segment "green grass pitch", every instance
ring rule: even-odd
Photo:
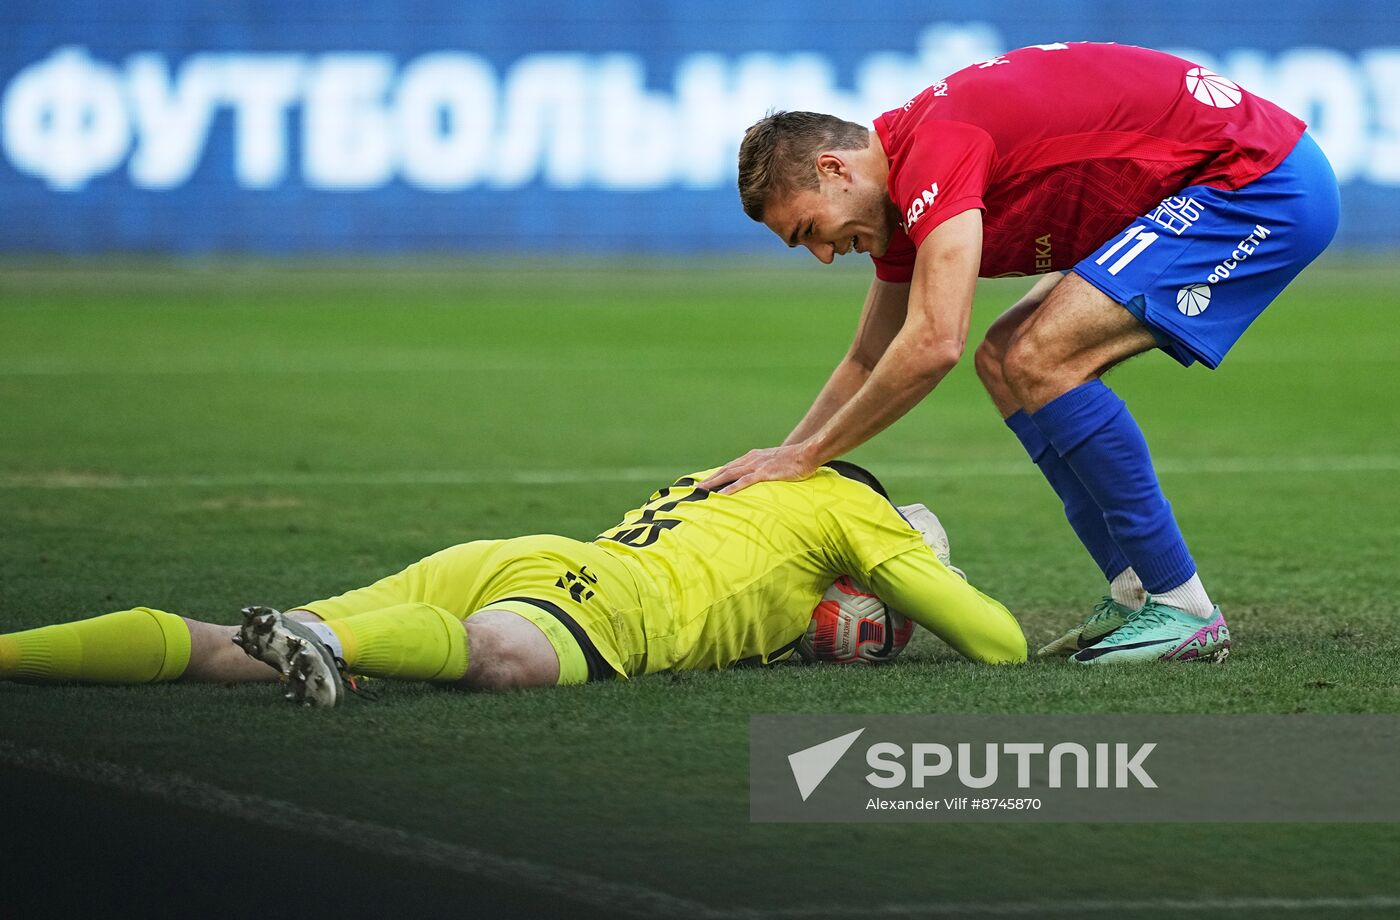
[[[1232,899],[1300,899],[1321,913],[1328,897],[1395,896],[1400,828],[1384,825],[1220,825],[1203,813],[1177,825],[753,825],[747,817],[747,722],[753,712],[1400,712],[1395,551],[1400,535],[1400,403],[1396,402],[1395,270],[1337,260],[1312,269],[1271,308],[1217,373],[1182,369],[1160,354],[1134,360],[1109,378],[1141,420],[1205,582],[1230,619],[1237,652],[1224,667],[1152,667],[1084,673],[1057,662],[998,670],[962,664],[925,634],[895,667],[869,669],[807,668],[667,676],[563,690],[476,696],[396,684],[376,703],[325,712],[285,708],[272,687],[39,688],[0,683],[0,743],[198,780],[234,793],[271,796],[442,842],[760,916],[859,915],[867,909],[931,916],[1033,903],[1065,912],[1076,899],[1206,898],[1208,916],[1235,916]],[[0,271],[0,629],[8,630],[143,604],[231,623],[244,603],[287,606],[359,585],[453,542],[542,531],[588,539],[668,478],[780,440],[800,416],[850,338],[869,268],[824,269],[797,258],[790,262],[500,262],[314,263],[7,260]],[[852,457],[881,474],[898,500],[928,502],[949,526],[955,562],[1020,617],[1033,649],[1088,610],[1103,588],[1053,498],[978,388],[969,356],[918,410]],[[974,316],[974,337],[1028,282],[984,283]]]

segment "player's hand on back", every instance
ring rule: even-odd
[[[770,481],[795,481],[810,477],[821,464],[811,458],[802,443],[752,450],[741,457],[729,462],[699,485],[702,489],[717,490],[724,494],[733,494],[757,482]]]

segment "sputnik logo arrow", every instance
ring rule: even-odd
[[[788,760],[802,799],[804,803],[826,777],[865,729],[863,728],[788,755]]]

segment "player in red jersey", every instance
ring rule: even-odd
[[[1100,379],[1107,368],[1156,347],[1183,363],[1216,367],[1249,324],[1330,241],[1339,218],[1336,178],[1300,120],[1216,73],[1167,54],[1130,46],[1059,42],[1020,49],[960,70],[874,121],[874,131],[824,114],[778,112],[749,128],[739,154],[739,187],[745,210],[791,246],[806,246],[824,264],[852,251],[870,254],[876,270],[854,341],[807,414],[780,447],[749,451],[701,485],[735,491],[762,480],[799,478],[876,435],[924,398],[959,361],[965,345],[976,277],[1048,274],[992,325],[976,352],[976,371],[1003,417],[1061,499],[1071,525],[1109,582],[1109,592],[1090,618],[1041,650],[1089,664],[1150,660],[1220,660],[1229,652],[1229,628],[1206,592],[1157,479],[1140,429],[1124,404]]]

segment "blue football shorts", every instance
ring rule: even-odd
[[[1305,132],[1293,150],[1276,168],[1236,191],[1190,185],[1137,219],[1072,270],[1125,308],[1155,335],[1160,347],[1185,366],[1199,361],[1213,370],[1248,327],[1298,273],[1326,248],[1336,231],[1339,212],[1338,186],[1329,162],[1314,140]]]

